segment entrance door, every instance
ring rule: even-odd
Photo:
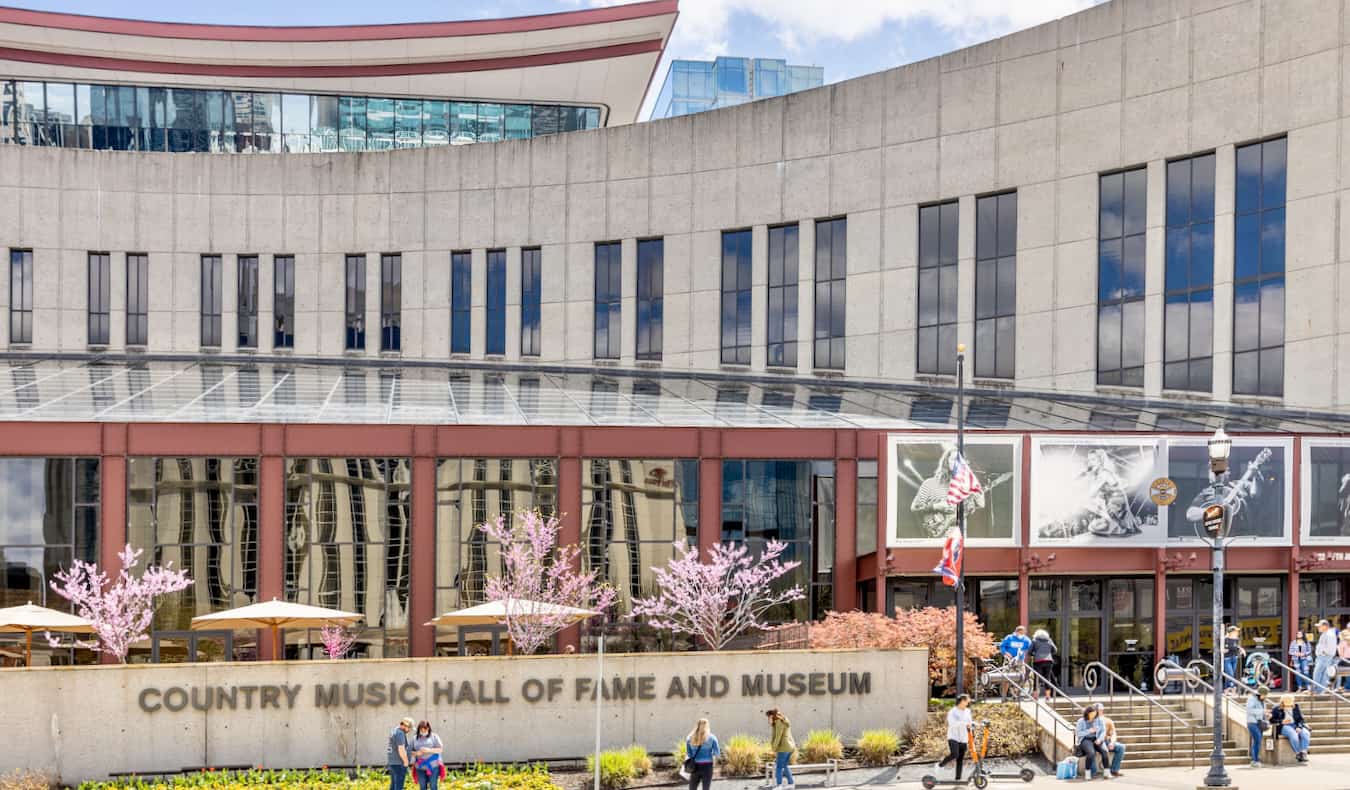
[[[1151,578],[1123,579],[1042,577],[1031,579],[1029,598],[1031,629],[1046,629],[1059,648],[1057,682],[1065,691],[1083,691],[1083,671],[1089,663],[1100,661],[1138,686],[1151,677],[1153,642],[1153,586]],[[1101,677],[1098,688],[1104,689],[1107,678]]]
[[[233,633],[229,631],[155,631],[152,638],[151,662],[156,663],[189,663],[233,660]]]

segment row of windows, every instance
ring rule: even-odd
[[[0,142],[7,143],[89,149],[189,152],[316,152],[382,150],[516,139],[600,127],[600,109],[592,107],[232,91],[158,87],[2,80],[0,84]]]

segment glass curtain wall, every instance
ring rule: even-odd
[[[287,460],[286,479],[284,585],[286,600],[362,613],[351,655],[358,657],[399,657],[407,655],[409,626],[407,615],[411,540],[411,483],[409,462],[401,458],[299,458]],[[324,658],[318,631],[285,634],[287,657]]]

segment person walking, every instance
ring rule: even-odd
[[[1043,629],[1038,629],[1035,633],[1028,651],[1034,671],[1046,682],[1043,691],[1046,699],[1051,698],[1052,694],[1049,684],[1053,684],[1054,666],[1057,648],[1047,632]]]
[[[438,790],[443,762],[442,756],[443,744],[439,736],[433,733],[429,721],[423,720],[417,724],[412,743],[412,757],[415,764],[415,777],[419,790]]]
[[[775,755],[775,779],[774,788],[795,788],[795,781],[789,766],[792,757],[796,750],[796,745],[791,732],[791,723],[779,709],[775,708],[766,712],[771,730],[770,746]]]
[[[1297,631],[1289,645],[1287,653],[1292,669],[1299,673],[1292,677],[1294,691],[1303,691],[1309,689],[1309,677],[1310,661],[1312,654],[1312,647],[1305,633],[1301,631]]]
[[[1280,704],[1271,710],[1269,717],[1272,737],[1278,737],[1282,735],[1287,739],[1299,762],[1307,762],[1310,743],[1310,733],[1306,726],[1301,711],[1292,694],[1283,694],[1280,699]]]
[[[1265,699],[1269,692],[1268,688],[1260,685],[1255,692],[1248,695],[1245,706],[1246,720],[1250,738],[1250,750],[1251,767],[1258,768],[1262,766],[1261,755],[1261,749],[1266,722]]]
[[[971,700],[969,695],[963,693],[957,697],[956,703],[946,716],[949,754],[935,766],[939,771],[955,759],[955,781],[959,783],[962,779],[963,763],[967,752],[968,734],[973,723],[972,716],[969,707]]]
[[[1339,685],[1342,690],[1350,690],[1350,629],[1340,629],[1337,649],[1336,676],[1338,682],[1332,685]]]
[[[1021,683],[1026,683],[1026,665],[1027,655],[1033,642],[1027,635],[1027,630],[1025,626],[1019,625],[1001,640],[998,647],[999,653],[1003,658],[1006,666],[1015,668]],[[1005,680],[1002,684],[1002,695],[1005,700],[1009,697],[1010,684]]]
[[[1238,674],[1238,669],[1245,656],[1246,650],[1240,645],[1240,629],[1236,626],[1229,626],[1226,630],[1223,642],[1223,671],[1225,675],[1223,685],[1226,692],[1234,689],[1236,683],[1230,678],[1236,678]]]
[[[388,739],[387,748],[386,764],[390,779],[389,790],[403,790],[408,772],[410,759],[409,736],[414,724],[414,720],[405,716],[391,732]]]
[[[1114,778],[1119,778],[1121,774],[1121,767],[1126,749],[1125,745],[1120,742],[1115,724],[1105,713],[1104,705],[1096,702],[1094,706],[1098,712],[1098,717],[1102,730],[1102,735],[1098,744],[1099,752],[1104,760],[1109,759],[1109,773]]]
[[[1314,650],[1314,691],[1318,693],[1328,693],[1329,689],[1331,670],[1337,660],[1338,646],[1336,634],[1326,619],[1320,619],[1316,626],[1319,633],[1319,637]]]
[[[721,754],[719,740],[711,733],[709,719],[700,717],[686,739],[686,762],[693,762],[690,767],[688,790],[696,790],[701,783],[702,790],[709,790],[712,780],[715,760]]]
[[[1093,778],[1106,779],[1105,769],[1098,766],[1101,764],[1098,745],[1102,733],[1097,708],[1093,705],[1088,705],[1083,710],[1082,716],[1078,721],[1075,728],[1075,741],[1077,745],[1078,754],[1085,759],[1085,766],[1084,771],[1080,776],[1080,780],[1086,780],[1090,774]]]

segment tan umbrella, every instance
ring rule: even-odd
[[[284,602],[274,599],[268,602],[257,603],[230,610],[199,616],[192,619],[191,626],[192,630],[270,628],[273,639],[273,661],[279,658],[278,630],[282,628],[319,628],[331,625],[349,626],[362,618],[361,614],[290,602]]]
[[[31,666],[32,634],[36,631],[51,631],[69,633],[91,633],[95,630],[90,622],[74,615],[35,605],[28,601],[25,605],[0,609],[0,633],[22,633],[26,634],[25,645],[25,666]]]
[[[600,614],[595,611],[556,604],[525,599],[508,598],[444,613],[430,621],[425,625],[440,626],[468,626],[501,624],[509,618],[524,620],[561,617],[566,624],[573,624]],[[508,639],[508,652],[513,647]]]

